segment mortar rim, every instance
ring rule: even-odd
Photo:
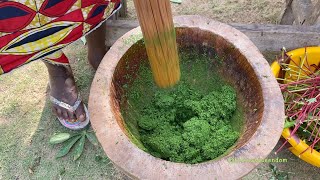
[[[188,178],[189,179],[208,179],[215,175],[218,179],[223,178],[234,179],[239,178],[236,174],[242,177],[251,171],[258,163],[241,163],[237,164],[228,162],[227,158],[239,156],[249,158],[266,158],[278,142],[278,137],[280,138],[283,127],[283,121],[277,121],[277,119],[284,119],[284,105],[281,92],[267,62],[252,42],[244,34],[230,26],[205,18],[198,16],[180,16],[175,18],[175,26],[179,27],[198,28],[202,30],[209,31],[222,37],[226,40],[234,45],[247,59],[249,63],[253,68],[257,76],[261,86],[263,95],[264,109],[261,123],[257,130],[244,146],[225,156],[215,161],[211,161],[192,165],[188,164],[169,162],[152,156],[133,145],[127,137],[118,126],[113,114],[110,104],[110,89],[114,70],[118,62],[127,50],[140,39],[138,38],[128,42],[124,43],[126,39],[133,35],[142,35],[139,27],[130,31],[120,38],[111,48],[102,61],[97,71],[92,84],[89,100],[89,109],[91,117],[91,124],[96,133],[98,139],[109,158],[119,167],[124,170],[131,176],[141,179],[146,179],[151,177],[155,179],[169,178],[180,179]],[[154,167],[146,167],[152,163]],[[258,142],[262,146],[257,146]]]

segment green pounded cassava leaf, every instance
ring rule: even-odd
[[[294,126],[295,125],[295,121],[286,121],[284,127],[285,128],[289,128]]]
[[[99,143],[96,137],[93,133],[87,133],[86,135],[89,141],[95,146],[99,146]]]
[[[52,144],[58,144],[63,142],[69,139],[71,136],[69,133],[58,133],[60,134],[56,134],[50,138],[49,143]]]
[[[57,158],[59,158],[65,156],[70,150],[75,143],[83,136],[80,135],[76,135],[78,136],[75,136],[70,139],[66,143],[60,150],[57,154],[56,157]]]
[[[76,161],[81,155],[84,149],[85,139],[86,136],[84,134],[79,141],[75,148],[74,155],[74,161]]]

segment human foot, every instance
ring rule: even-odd
[[[101,61],[106,53],[108,48],[105,43],[106,35],[106,23],[103,23],[100,27],[86,36],[86,40],[88,44],[88,60],[91,65],[94,69],[97,69]]]
[[[45,62],[48,69],[49,75],[51,92],[50,93],[51,97],[51,101],[53,101],[52,108],[54,114],[56,114],[61,123],[68,128],[73,129],[78,129],[84,127],[78,127],[84,125],[88,121],[86,112],[85,107],[81,101],[78,97],[78,92],[72,72],[70,67],[66,66],[59,66],[50,64]]]

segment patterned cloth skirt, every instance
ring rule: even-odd
[[[68,65],[68,60],[61,50],[61,49],[85,35],[101,25],[107,19],[121,7],[120,0],[13,0],[15,1],[0,0],[0,75],[8,72],[14,69],[37,59],[42,59],[51,63],[56,64]]]

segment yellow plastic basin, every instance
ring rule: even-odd
[[[297,156],[306,162],[318,167],[320,167],[320,153],[317,151],[309,147],[305,142],[295,135],[293,135],[290,139],[290,135],[291,129],[287,128],[283,130],[282,134],[283,138],[288,139],[288,142],[293,146],[289,148],[290,151]],[[308,63],[310,64],[314,64],[319,65],[320,61],[320,47],[308,47],[306,48],[301,48],[293,50],[287,53],[296,64],[300,64],[301,59],[303,59],[307,51],[307,55]],[[281,68],[277,61],[275,61],[271,66],[272,71],[275,76],[278,77],[280,72]],[[307,149],[308,148],[309,148],[307,151],[302,154],[301,153]],[[294,62],[290,62],[291,64]]]

